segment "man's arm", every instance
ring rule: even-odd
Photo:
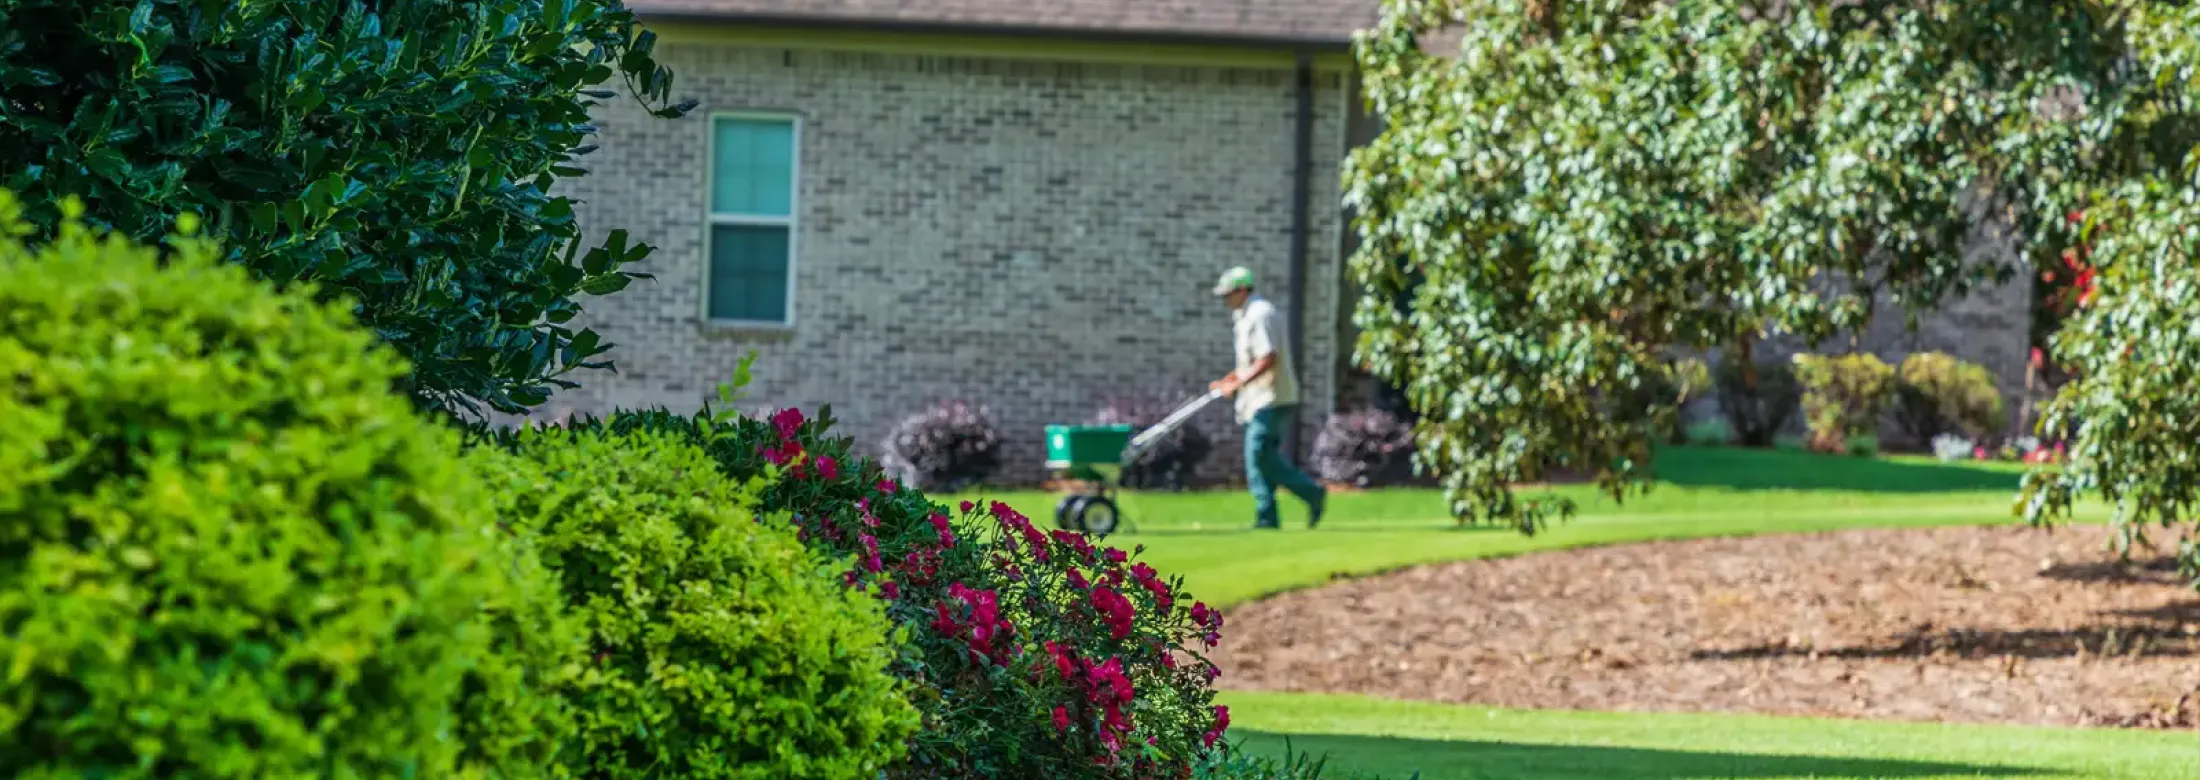
[[[1270,371],[1276,363],[1276,356],[1272,351],[1256,359],[1252,364],[1241,370],[1235,371],[1211,384],[1211,389],[1221,392],[1225,395],[1233,395],[1244,386]]]

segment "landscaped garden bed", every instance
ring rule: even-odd
[[[1634,711],[1722,711],[1910,720],[2058,725],[2196,726],[2190,694],[2200,687],[2200,601],[2166,557],[2174,548],[2134,551],[2132,565],[2120,565],[2094,526],[2054,531],[2003,527],[1864,531],[1643,543],[1430,566],[1278,596],[1230,611],[1231,638],[1217,659],[1234,689],[1353,693],[1515,707]]]

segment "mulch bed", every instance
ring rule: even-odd
[[[1843,532],[1633,544],[1423,567],[1279,596],[1232,610],[1218,656],[1226,688],[1349,693],[1498,706],[1625,711],[1718,711],[1905,720],[2200,729],[2200,600],[2175,569],[2173,541],[2119,565],[2098,525],[2044,530],[2008,527]]]

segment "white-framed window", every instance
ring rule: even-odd
[[[714,323],[783,327],[791,326],[794,318],[796,240],[799,191],[799,118],[783,114],[717,113],[710,116],[708,225],[704,243],[704,306],[706,318]]]

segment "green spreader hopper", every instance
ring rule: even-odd
[[[1067,496],[1058,504],[1056,518],[1059,528],[1102,535],[1113,533],[1122,517],[1113,496],[1120,486],[1121,471],[1160,438],[1172,432],[1209,403],[1221,397],[1220,393],[1210,392],[1186,402],[1166,418],[1141,432],[1129,425],[1047,425],[1047,468],[1063,479],[1086,483],[1086,487]]]

